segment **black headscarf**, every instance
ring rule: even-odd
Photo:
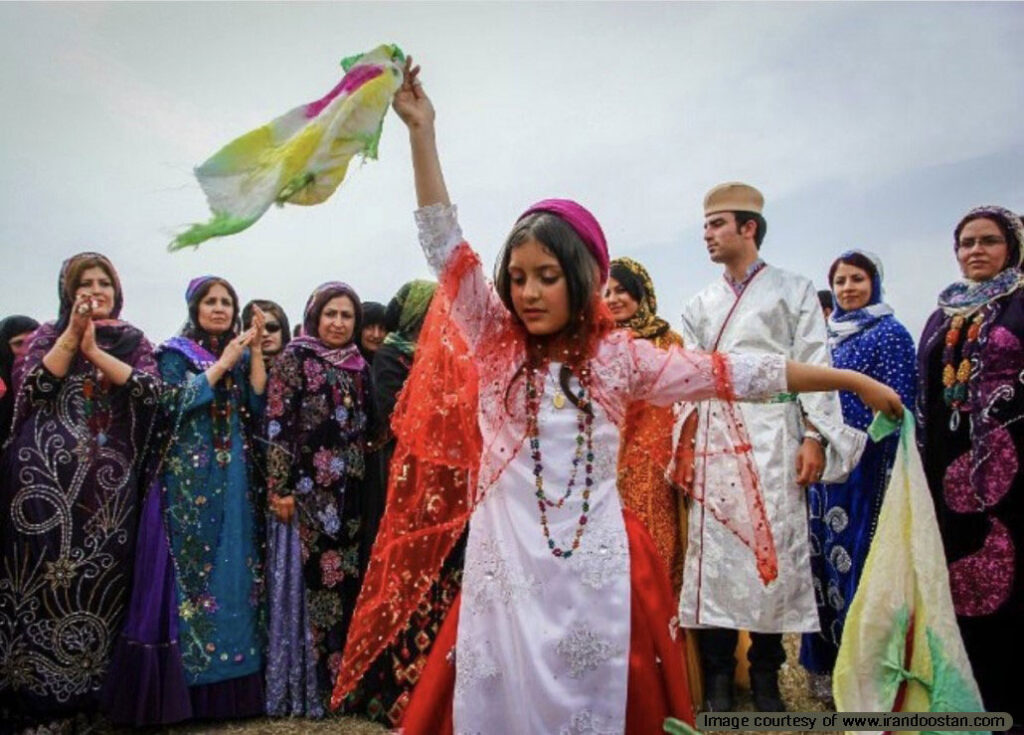
[[[12,315],[0,321],[0,378],[10,387],[11,377],[15,356],[9,345],[11,339],[21,334],[32,332],[39,326],[38,322],[30,317],[21,315]]]
[[[5,443],[9,432],[12,418],[14,402],[14,395],[12,373],[15,356],[9,345],[9,340],[21,334],[34,331],[39,325],[37,321],[27,316],[19,315],[13,315],[0,321],[0,377],[6,387],[6,392],[0,399],[0,447]]]

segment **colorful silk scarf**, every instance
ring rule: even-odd
[[[208,239],[238,233],[255,223],[272,204],[314,205],[327,200],[345,177],[349,163],[353,157],[376,158],[384,117],[395,93],[402,83],[404,55],[396,45],[382,45],[372,51],[342,60],[345,76],[329,93],[319,100],[295,108],[265,125],[234,140],[197,168],[195,174],[207,198],[213,217],[208,223],[195,225],[176,237],[168,247],[172,251],[198,245]]]

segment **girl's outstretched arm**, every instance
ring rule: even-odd
[[[891,388],[861,373],[850,370],[832,368],[791,361],[786,362],[786,378],[788,390],[792,392],[809,392],[839,390],[847,390],[855,393],[872,409],[896,418],[902,417],[903,408],[899,394]]]
[[[392,106],[408,128],[411,148],[418,206],[422,208],[434,204],[450,205],[450,200],[444,180],[436,145],[434,121],[435,111],[418,78],[420,66],[413,66],[412,56],[406,59],[403,83],[395,95]]]

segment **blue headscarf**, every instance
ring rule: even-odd
[[[828,320],[829,345],[833,348],[845,340],[874,325],[882,319],[893,315],[894,311],[884,300],[882,281],[884,273],[882,263],[877,255],[864,250],[849,250],[839,256],[838,261],[842,262],[854,255],[860,255],[871,261],[875,271],[872,277],[872,290],[867,304],[859,309],[847,311],[841,308],[833,293],[833,311]]]

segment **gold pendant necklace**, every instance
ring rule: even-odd
[[[551,381],[553,393],[551,399],[552,405],[559,410],[565,407],[567,399],[558,382],[552,379]],[[545,382],[552,378],[550,372],[548,372],[545,379]]]

